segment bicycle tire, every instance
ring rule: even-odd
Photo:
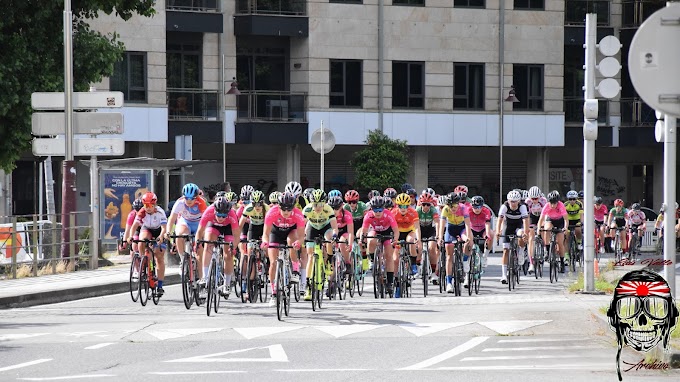
[[[453,276],[454,292],[455,296],[461,296],[461,290],[460,292],[461,284],[460,286],[461,279],[460,281],[459,266],[460,266],[459,261],[460,263],[459,254],[457,250],[457,248],[454,252]]]
[[[213,303],[214,313],[218,313],[221,298],[222,294],[221,287],[225,285],[225,280],[223,276],[222,277],[223,272],[222,267],[218,266],[215,272],[215,276],[216,284],[215,289],[216,293],[214,294]],[[221,279],[222,283],[219,283]]]
[[[285,303],[284,299],[283,280],[284,280],[283,273],[283,261],[280,259],[278,259],[276,265],[275,281],[276,291],[276,303],[277,317],[279,321],[283,321],[282,320],[283,311]]]
[[[210,265],[208,274],[208,280],[206,285],[207,291],[206,304],[207,316],[210,316],[211,311],[213,307],[212,307],[215,291],[215,287],[216,279],[215,281],[216,273],[216,263],[215,259],[212,259]]]
[[[473,291],[474,275],[474,259],[475,255],[473,250],[473,252],[470,256],[470,270],[467,275],[468,296],[471,296]]]
[[[549,251],[548,255],[549,263],[549,271],[550,283],[556,282],[554,281],[555,277],[554,272],[556,265],[556,254],[554,253],[555,249],[555,245],[552,241],[549,247]]]
[[[141,258],[139,254],[135,253],[132,260],[130,268],[130,273],[129,284],[130,294],[133,302],[137,302],[139,298],[140,294],[140,290],[139,286],[140,282],[140,274],[139,267],[141,262]],[[137,275],[138,276],[134,277],[134,271],[137,270]]]
[[[149,291],[150,287],[149,285],[148,264],[148,260],[145,255],[144,257],[142,257],[140,272],[140,281],[139,285],[140,295],[139,300],[142,306],[146,306],[149,298]]]
[[[380,288],[379,284],[380,282],[379,278],[380,276],[379,271],[378,269],[379,265],[377,261],[377,257],[374,257],[374,261],[372,269],[373,278],[374,292],[374,299],[378,299],[380,295]]]
[[[511,291],[513,290],[512,284],[514,281],[514,274],[513,276],[514,268],[514,264],[513,249],[511,248],[508,254],[508,261],[506,273],[506,278],[508,286],[508,290]]]
[[[234,287],[234,292],[236,296],[241,298],[242,303],[245,303],[245,299],[242,296],[241,286],[242,278],[241,259],[242,257],[238,248],[234,256],[234,274],[231,282]]]
[[[366,277],[364,273],[362,267],[358,276],[359,277],[355,283],[357,288],[357,292],[359,296],[362,296],[364,291],[365,279]]]
[[[249,297],[247,299],[246,295],[250,295],[247,293],[248,291],[247,281],[250,277],[248,271],[249,256],[244,258],[246,269],[246,281],[244,278],[243,272],[241,272],[241,266],[239,263],[239,271],[237,276],[236,274],[236,286],[234,289],[238,292],[237,297],[241,297],[241,302],[244,303],[249,302]],[[246,293],[242,290],[244,280],[246,283]]]
[[[257,297],[256,294],[260,292],[257,289],[258,280],[259,276],[256,271],[257,264],[256,261],[255,254],[251,253],[247,260],[246,271],[246,286],[247,300],[249,303],[253,303]],[[251,276],[254,272],[254,275],[251,279]]]
[[[577,250],[576,239],[574,235],[572,235],[570,241],[570,254],[569,265],[572,272],[576,272],[576,264],[578,253],[577,255]]]
[[[340,261],[343,263],[343,265],[339,267],[341,272],[337,277],[339,281],[337,287],[340,300],[345,300],[346,298],[347,293],[346,280],[346,263],[345,265],[343,260],[342,257]]]
[[[430,270],[429,259],[429,252],[426,248],[426,246],[424,246],[422,254],[421,267],[421,277],[423,284],[423,297],[427,297],[428,293],[429,283],[429,274]]]
[[[182,259],[181,274],[181,279],[182,295],[184,304],[186,309],[190,309],[193,303],[193,299],[189,299],[193,297],[193,291],[191,290],[190,273],[190,256],[185,253]]]
[[[477,262],[476,266],[477,268],[475,274],[475,294],[478,295],[481,284],[482,274],[482,256],[481,256],[478,251]]]
[[[290,312],[290,307],[291,299],[290,295],[292,290],[290,282],[290,272],[287,278],[288,285],[284,285],[284,313],[286,317],[288,317]]]
[[[315,280],[315,290],[317,291],[316,295],[317,301],[317,305],[318,309],[321,309],[324,292],[324,283],[326,275],[324,270],[325,268],[325,264],[323,264],[323,258],[319,256],[317,264],[318,270],[317,277]]]
[[[519,286],[521,276],[519,271],[519,267],[517,265],[515,268],[515,276],[516,282],[514,286],[513,284],[513,291],[518,284]],[[516,260],[518,260],[517,258]]]

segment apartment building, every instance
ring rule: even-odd
[[[353,183],[353,174],[349,161],[355,151],[362,148],[367,131],[380,128],[389,136],[408,141],[412,166],[410,180],[418,189],[430,185],[443,192],[462,182],[494,202],[499,199],[501,150],[503,159],[503,190],[537,184],[542,188],[581,189],[584,18],[587,12],[598,13],[598,36],[615,35],[622,41],[621,97],[600,102],[600,132],[597,144],[598,193],[607,199],[620,198],[642,200],[652,208],[661,200],[662,149],[653,139],[654,112],[638,98],[626,73],[627,48],[641,22],[666,3],[654,0],[254,0],[161,0],[156,3],[156,15],[151,18],[134,17],[127,22],[105,15],[91,23],[96,30],[118,33],[127,50],[114,75],[96,86],[98,90],[117,90],[125,93],[125,121],[126,157],[175,157],[175,136],[192,135],[193,158],[215,161],[189,170],[186,178],[204,186],[220,186],[224,175],[233,187],[250,183],[268,190],[293,178],[311,187],[319,183],[319,155],[310,148],[310,137],[321,123],[335,135],[336,148],[326,156],[326,189]],[[18,173],[36,172],[33,157],[18,168]],[[179,191],[179,176],[171,176],[171,195]],[[87,186],[85,167],[78,180]],[[90,197],[78,201],[86,208]]]

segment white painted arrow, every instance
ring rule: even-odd
[[[180,338],[183,337],[202,333],[215,332],[223,330],[223,328],[200,328],[194,329],[176,328],[178,329],[154,330],[145,330],[145,332],[161,340]]]
[[[553,321],[551,320],[509,320],[507,321],[499,321],[477,322],[480,324],[500,334],[508,334],[519,331],[524,330],[536,326],[542,325]]]
[[[240,328],[234,328],[234,330],[247,339],[251,339],[290,331],[299,329],[305,326],[282,326],[280,327],[262,327]]]
[[[398,325],[398,326],[411,333],[419,337],[427,335],[452,328],[467,325],[472,322],[452,322],[450,323],[426,323],[418,324],[414,323]]]
[[[288,358],[281,344],[268,346],[256,347],[229,351],[180,359],[165,361],[166,362],[189,362],[193,363],[197,362],[204,363],[237,362],[288,362]],[[247,352],[261,349],[267,349],[269,352],[269,358],[224,358],[225,355],[246,353]]]

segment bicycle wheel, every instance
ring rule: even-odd
[[[357,288],[357,292],[359,296],[362,296],[363,294],[365,282],[365,278],[366,276],[363,272],[363,266],[360,260],[359,265],[360,263],[359,268],[355,268],[355,273],[356,277],[355,280],[355,284]]]
[[[372,269],[374,289],[374,296],[376,299],[380,298],[382,294],[381,289],[381,281],[380,264],[379,260],[378,253],[377,250],[374,256],[374,261]]]
[[[215,259],[212,259],[210,265],[209,269],[207,285],[206,284],[207,291],[206,306],[207,312],[207,316],[210,316],[211,311],[213,307],[213,299],[215,298],[216,290],[216,263]]]
[[[257,287],[258,283],[258,276],[257,272],[254,272],[257,266],[255,255],[251,253],[247,260],[246,281],[246,285],[247,301],[253,303],[257,297],[256,298],[256,294],[260,292]]]
[[[537,258],[534,262],[536,279],[541,278],[542,278],[542,271],[544,260],[544,253],[545,249],[544,248],[542,240],[541,242],[537,243],[538,247],[536,250],[538,253]]]
[[[215,272],[215,278],[216,282],[215,291],[216,292],[213,299],[214,311],[216,313],[218,312],[220,301],[222,294],[222,287],[224,287],[225,281],[224,277],[222,276],[223,272],[222,267],[218,266]]]
[[[475,290],[475,294],[479,294],[479,289],[481,285],[482,265],[482,261],[481,257],[478,252],[476,267],[474,284]]]
[[[473,252],[470,256],[470,269],[467,275],[468,295],[471,296],[473,291],[474,276],[475,268],[475,259],[476,255],[474,251]]]
[[[317,304],[317,306],[320,310],[322,306],[322,301],[324,297],[324,284],[326,276],[324,271],[325,265],[322,258],[318,258],[317,265],[317,274],[315,280],[315,285]]]
[[[557,257],[555,253],[555,244],[551,242],[549,249],[548,258],[549,256],[549,272],[550,282],[552,283],[556,281],[556,268],[557,266],[556,261],[557,263],[556,257]]]
[[[242,295],[241,291],[242,283],[242,279],[241,256],[239,251],[234,256],[234,274],[231,282],[234,287],[233,289],[236,296],[241,298],[242,303],[245,303],[245,299]]]
[[[132,260],[130,268],[130,272],[129,285],[131,297],[133,302],[137,302],[140,295],[140,268],[141,258],[139,254],[135,253]]]
[[[346,283],[346,266],[343,259],[340,259],[341,264],[338,268],[339,272],[336,277],[336,281],[337,285],[336,286],[340,300],[345,300],[347,292]]]
[[[577,248],[575,236],[572,236],[570,240],[570,247],[569,245],[570,250],[569,253],[570,257],[569,262],[569,266],[572,272],[575,272],[575,267],[577,255]]]
[[[508,255],[508,263],[507,267],[506,276],[509,291],[512,291],[513,287],[514,279],[515,266],[514,262],[513,249],[511,249]]]
[[[139,292],[140,296],[139,300],[142,306],[146,306],[149,298],[149,283],[148,264],[148,260],[145,255],[142,259],[140,267],[140,273]]]
[[[284,282],[283,273],[283,261],[279,259],[276,264],[276,277],[275,275],[276,299],[277,317],[279,321],[282,321],[282,315],[285,303],[284,299],[283,280]]]
[[[516,261],[515,272],[515,277],[516,285],[513,285],[513,290],[520,282],[520,267],[519,267],[517,262]],[[514,260],[519,261],[517,258]]]
[[[185,253],[183,257],[182,264],[181,280],[183,301],[186,309],[190,309],[193,303],[193,290],[191,289],[190,270],[190,255]]]
[[[318,272],[318,265],[319,259],[317,254],[315,253],[313,258],[313,262],[312,267],[313,267],[312,276],[311,280],[308,281],[310,286],[311,294],[311,299],[313,311],[316,311],[317,307],[317,296],[318,292],[317,287],[317,278],[319,277]]]
[[[286,278],[287,284],[286,286],[284,282],[284,312],[285,316],[289,316],[290,307],[291,299],[290,295],[292,290],[290,282],[290,268],[288,268],[286,272],[289,274]]]
[[[423,286],[423,297],[427,297],[428,293],[429,281],[429,274],[430,270],[429,259],[429,254],[428,249],[424,248],[422,253],[421,268],[421,275]]]
[[[440,256],[438,264],[438,279],[440,294],[445,292],[446,284],[446,257],[445,248],[441,248],[444,249],[440,252]]]
[[[192,285],[194,297],[194,301],[197,307],[198,307],[202,304],[204,299],[200,297],[200,289],[198,283],[199,278],[198,269],[196,258],[192,256],[191,260],[194,274],[193,280],[194,280]]]
[[[454,253],[453,276],[454,290],[455,296],[461,296],[461,281],[462,283],[461,276],[459,270],[461,266],[460,261],[461,261],[460,256],[456,249]]]

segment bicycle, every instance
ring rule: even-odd
[[[292,265],[289,250],[295,247],[284,245],[278,245],[279,252],[276,262],[276,268],[274,284],[276,288],[276,297],[277,317],[279,321],[282,321],[282,313],[288,316],[290,308],[290,294],[292,289],[291,285],[292,269]]]
[[[395,296],[400,297],[410,297],[411,291],[410,292],[411,284],[411,264],[409,246],[412,245],[416,245],[416,243],[407,242],[406,240],[400,240],[395,248],[399,250],[399,256],[398,269],[395,278],[397,290],[395,292]]]
[[[247,278],[246,283],[247,301],[253,303],[259,297],[260,302],[266,302],[269,284],[268,273],[268,257],[265,255],[260,247],[261,240],[256,240],[250,239],[247,245],[251,247],[250,257],[248,255],[247,264]],[[240,298],[244,299],[244,294],[242,293]]]
[[[604,249],[605,243],[601,239],[600,234],[600,230],[602,226],[602,224],[598,224],[596,221],[594,230],[595,238],[594,242],[595,244],[595,260],[600,261],[600,252],[603,247]]]
[[[583,267],[582,266],[582,260],[581,251],[578,247],[575,234],[575,230],[569,230],[569,265],[572,272],[576,272],[576,264],[578,263],[579,268]],[[577,226],[581,226],[578,223]]]
[[[376,299],[381,298],[386,298],[388,292],[387,283],[386,262],[384,254],[384,249],[382,243],[383,239],[392,239],[393,235],[377,235],[373,236],[364,236],[363,239],[369,239],[374,238],[378,240],[378,242],[374,256],[374,260],[372,270],[374,289],[374,296]]]
[[[133,302],[137,302],[139,298],[140,294],[140,280],[141,260],[141,256],[138,252],[134,252],[133,257],[130,268],[129,285],[131,297]]]
[[[190,309],[195,301],[197,306],[200,306],[200,298],[198,288],[198,274],[197,257],[193,250],[194,240],[194,235],[185,234],[183,235],[169,235],[167,236],[173,239],[181,238],[185,240],[184,251],[181,255],[178,247],[177,251],[181,256],[181,277],[182,291],[184,304],[186,309]]]
[[[486,240],[484,237],[474,237],[472,251],[470,257],[470,270],[468,273],[468,293],[470,297],[474,288],[475,294],[479,294],[479,289],[481,282],[481,278],[483,270],[481,261],[482,255],[482,250],[479,248],[484,248]]]
[[[354,297],[354,288],[356,285],[357,292],[360,297],[363,293],[364,284],[365,280],[365,275],[363,269],[363,264],[362,260],[361,251],[358,240],[355,238],[352,250],[350,255],[351,257],[352,271],[349,276],[348,286],[350,297]]]
[[[623,252],[622,245],[620,237],[620,232],[626,229],[625,227],[616,227],[615,230],[614,247],[615,259],[615,263],[617,263],[621,261],[623,257]]]
[[[231,288],[234,292],[237,297],[241,297],[241,300],[244,304],[245,300],[242,296],[241,289],[242,276],[241,261],[241,256],[240,247],[238,244],[235,248],[233,259],[233,265],[234,273],[230,283]],[[239,243],[244,243],[248,240],[242,239]],[[229,295],[226,295],[224,299],[228,299]]]
[[[461,296],[462,292],[461,289],[461,285],[463,281],[464,276],[463,265],[463,246],[464,242],[458,236],[455,241],[445,242],[445,244],[450,244],[454,244],[453,261],[452,273],[453,277],[452,283],[454,288],[454,292],[455,296]],[[443,246],[445,250],[445,245]],[[447,269],[446,267],[443,269]]]
[[[518,256],[518,250],[517,235],[513,234],[509,234],[507,235],[502,235],[499,237],[507,237],[510,242],[510,250],[508,256],[508,263],[506,273],[506,277],[508,284],[508,288],[510,292],[515,289],[517,284],[519,284],[520,280],[520,266]]]
[[[222,236],[218,236],[218,240],[213,241],[201,240],[198,241],[199,244],[212,244],[213,246],[212,255],[207,275],[205,275],[208,279],[206,284],[207,294],[206,302],[207,314],[209,317],[212,309],[217,314],[219,308],[221,293],[221,288],[224,284],[223,265],[224,260],[222,246],[228,244],[224,241]],[[230,251],[233,250],[233,243],[229,243]]]
[[[424,297],[427,297],[429,289],[429,279],[432,272],[430,264],[429,255],[429,251],[428,246],[429,242],[436,242],[436,238],[432,237],[421,240],[423,247],[421,265],[421,276],[423,284],[423,293]]]
[[[146,244],[145,249],[145,255],[141,259],[138,288],[139,300],[142,306],[146,306],[149,298],[149,293],[151,290],[151,295],[154,305],[158,305],[161,296],[157,291],[157,281],[158,283],[156,260],[153,252],[158,248],[164,249],[164,245],[153,239],[133,239],[132,242]]]
[[[631,226],[629,229],[629,234],[631,237],[628,255],[629,260],[635,261],[639,254],[641,243],[638,229],[633,229]]]
[[[329,285],[327,291],[329,299],[333,299],[337,293],[338,298],[341,300],[346,299],[346,294],[347,290],[345,282],[346,265],[337,244],[344,243],[346,244],[346,241],[335,241],[333,248],[333,255],[328,259],[332,262],[333,270],[333,274],[329,276]]]
[[[325,250],[325,244],[330,243],[332,241],[325,240],[323,236],[319,236],[312,240],[305,240],[305,243],[311,242],[314,243],[314,249],[312,271],[312,278],[308,280],[308,285],[311,291],[312,297],[312,307],[314,311],[321,309],[322,305],[324,286],[326,277],[325,272],[324,258]]]
[[[539,229],[536,229],[537,232],[534,236],[534,242],[533,246],[534,250],[532,256],[533,256],[534,270],[535,279],[542,278],[542,273],[543,263],[545,259],[545,251],[544,242]]]
[[[440,293],[444,293],[446,286],[446,253],[445,246],[440,244],[439,247],[439,254],[440,254],[437,265],[438,279],[437,279],[439,286]]]
[[[551,237],[549,243],[549,251],[548,255],[549,259],[549,274],[551,283],[558,281],[558,267],[560,266],[560,262],[556,247],[557,247],[557,234],[564,231],[560,229],[554,227],[549,230],[542,229],[541,232],[551,232]]]

